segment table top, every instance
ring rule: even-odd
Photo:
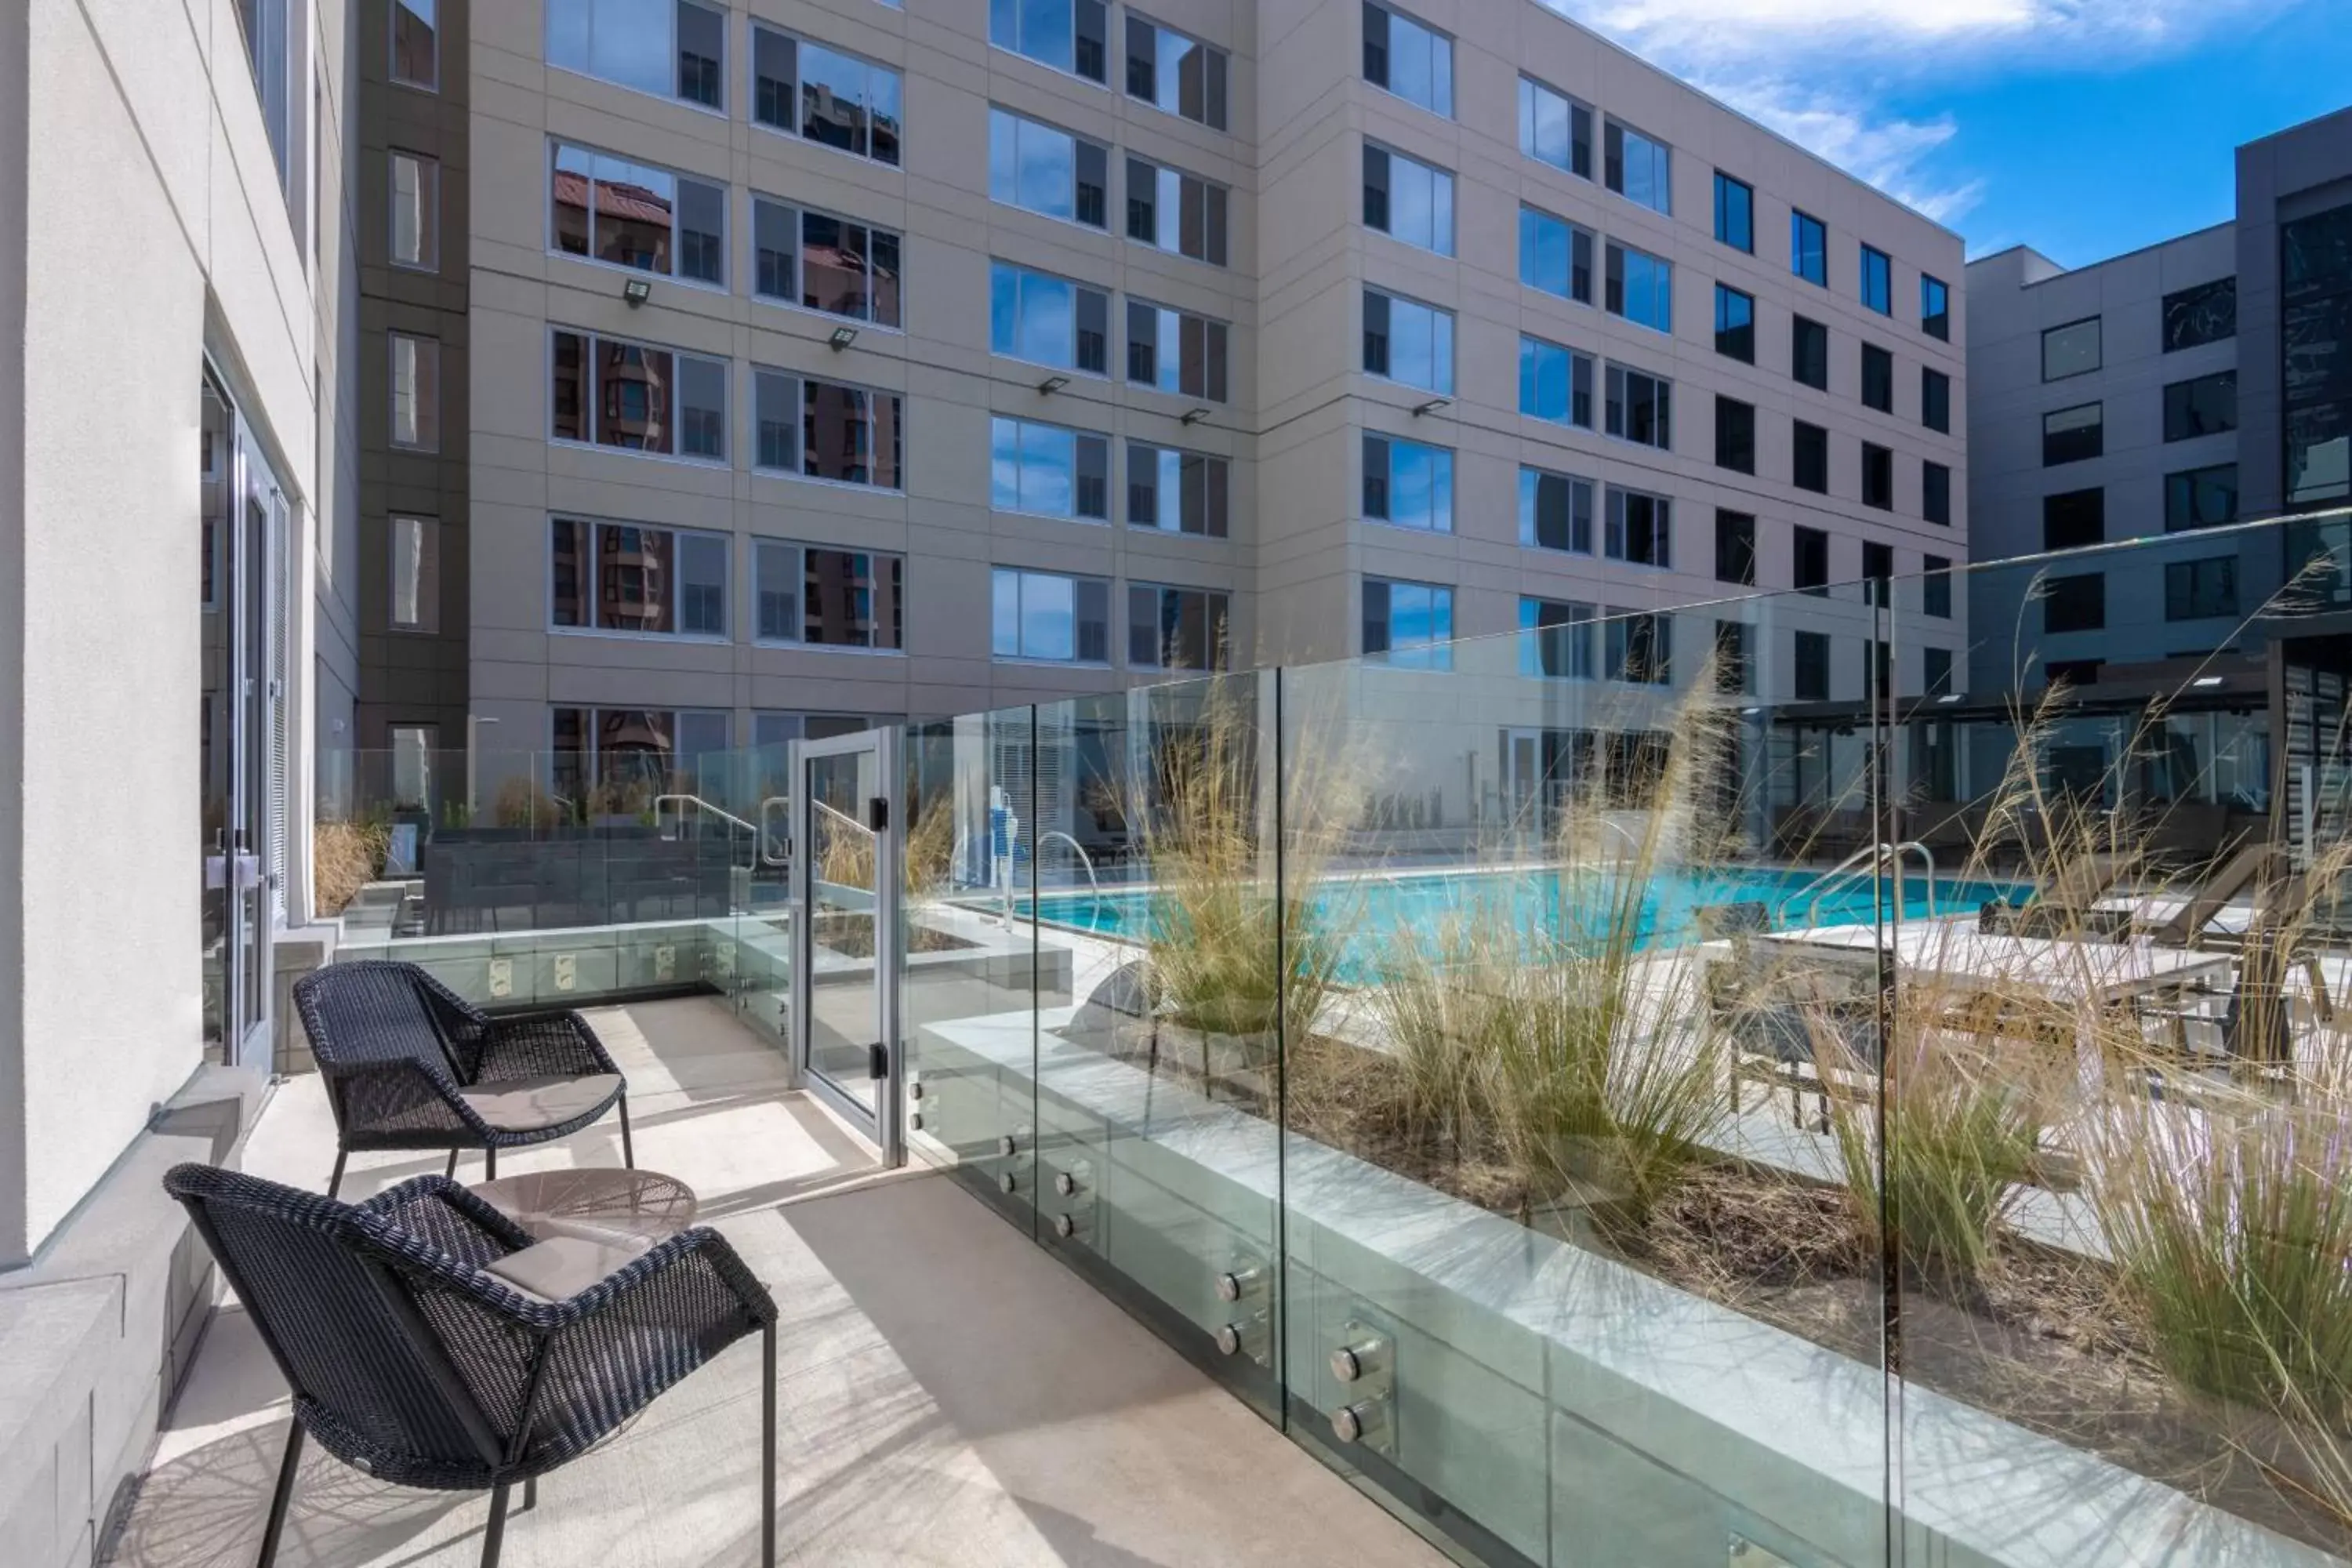
[[[2037,938],[1983,932],[1959,921],[1904,922],[1886,931],[1869,924],[1769,934],[1759,939],[1780,945],[1866,952],[1891,945],[1901,974],[1993,987],[2028,989],[2056,1000],[2109,1000],[2226,973],[2234,960],[2230,953],[2158,947],[2150,944]]]
[[[559,1300],[595,1283],[664,1240],[692,1226],[698,1209],[694,1191],[676,1178],[649,1171],[597,1167],[532,1172],[473,1185],[469,1190],[517,1222],[536,1242],[488,1267],[488,1270],[530,1294]]]

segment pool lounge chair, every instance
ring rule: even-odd
[[[1985,906],[1987,926],[2018,935],[2047,938],[2110,935],[2127,921],[2119,913],[2098,909],[2137,859],[2130,852],[2100,852],[2078,854],[2065,860],[2031,901],[2021,906],[1997,902]]]
[[[2160,946],[2191,947],[2206,938],[2207,929],[2249,885],[2257,885],[2256,919],[2274,908],[2289,879],[2281,878],[2286,862],[2279,847],[2266,842],[2243,846],[2219,866],[2169,917],[2160,921],[2146,920],[2139,911],[2147,906],[2139,900],[2133,911],[2134,932]]]

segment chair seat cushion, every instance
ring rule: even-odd
[[[520,1077],[458,1089],[459,1098],[493,1127],[503,1131],[531,1131],[558,1126],[594,1112],[616,1097],[624,1083],[617,1074],[592,1074],[577,1076],[541,1076]]]

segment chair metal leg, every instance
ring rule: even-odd
[[[524,1485],[523,1500],[521,1507],[518,1511],[530,1511],[537,1507],[536,1484],[537,1479],[535,1475],[526,1479]]]
[[[490,1513],[486,1531],[480,1568],[498,1568],[509,1494],[509,1484],[501,1481],[493,1488],[490,1501]]]
[[[622,1089],[617,1100],[625,1167],[635,1170],[633,1142],[625,1089]]]
[[[289,1507],[305,1435],[301,1421],[297,1416],[292,1423],[273,1495],[257,1568],[272,1568]]]
[[[339,1150],[332,1170],[328,1194],[331,1199],[338,1196],[341,1183],[343,1177],[348,1155],[348,1151]]]
[[[497,1180],[497,1150],[494,1145],[486,1149],[486,1180],[492,1181]]]
[[[445,1179],[454,1180],[458,1158],[458,1151],[453,1147],[449,1153],[445,1171]]]
[[[763,1435],[761,1466],[761,1545],[763,1568],[774,1568],[776,1521],[775,1480],[776,1466],[776,1360],[777,1329],[772,1321],[763,1327],[762,1350]]]

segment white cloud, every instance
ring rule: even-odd
[[[1915,98],[1937,80],[2052,70],[2116,70],[2183,51],[2253,14],[2276,14],[2301,0],[1540,0],[1553,9],[1572,16],[1933,218],[1949,224],[1967,213],[1983,195],[1982,178],[1948,172],[1944,153],[1961,128],[1950,116],[1913,120],[1885,107],[1897,90]]]

